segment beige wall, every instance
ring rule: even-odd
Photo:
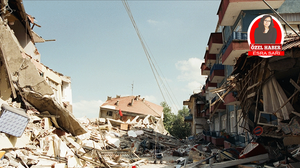
[[[102,109],[100,107],[100,113],[99,118],[109,118],[116,119],[117,116],[116,115],[114,111],[116,110],[112,110]],[[107,115],[110,110],[112,112],[112,116]]]
[[[115,109],[109,109],[101,108],[100,106],[99,118],[109,118],[117,120],[119,120],[119,119],[125,122],[129,119],[131,121],[137,116],[139,116],[139,119],[143,119],[147,116],[145,115],[140,115],[132,113],[127,112],[123,112],[123,116],[121,117],[120,118],[119,111]],[[112,112],[112,116],[109,116],[108,113],[110,111]]]
[[[12,90],[11,90],[9,81],[6,70],[5,65],[2,59],[1,58],[0,69],[0,95],[1,99],[5,100],[9,99],[12,92]],[[2,52],[0,52],[0,57],[3,58]]]

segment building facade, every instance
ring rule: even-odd
[[[241,93],[237,92],[236,86],[233,81],[235,77],[232,73],[237,66],[243,66],[237,62],[241,55],[246,54],[250,49],[247,41],[248,37],[247,31],[249,26],[253,19],[262,14],[269,14],[277,18],[281,21],[285,32],[285,37],[294,33],[263,1],[257,0],[221,0],[217,14],[219,19],[216,27],[216,31],[210,34],[204,56],[204,63],[201,64],[201,75],[207,75],[206,83],[199,94],[206,97],[206,103],[205,107],[200,117],[204,118],[209,125],[209,131],[204,130],[205,140],[227,147],[234,145],[239,146],[244,146],[251,140],[251,134],[247,131],[249,123],[241,119],[245,117],[241,105],[245,107],[245,102],[241,102]],[[299,3],[291,0],[268,0],[267,3],[279,13],[291,26],[295,30],[299,33],[299,23],[300,19],[299,11]],[[192,114],[193,107],[188,106]]]
[[[41,63],[41,55],[35,45],[37,43],[42,43],[46,41],[34,32],[33,29],[35,27],[41,27],[34,22],[34,18],[26,13],[23,5],[21,0],[10,0],[8,1],[4,1],[0,5],[3,10],[1,14],[2,16],[2,20],[1,24],[4,24],[6,29],[10,32],[11,40],[3,35],[1,41],[2,45],[8,45],[13,42],[16,46],[15,50],[20,51],[23,58],[31,61],[35,65],[36,69],[39,74],[52,89],[54,94],[51,94],[57,102],[68,109],[72,113],[72,97],[71,82],[71,78],[53,70]],[[10,96],[10,91],[8,91],[9,88],[5,88],[5,84],[0,84],[4,90],[7,90],[0,93],[4,100],[8,99]],[[6,60],[2,59],[3,66],[1,66],[2,70],[1,72],[5,72],[5,64]],[[8,55],[13,53],[8,51],[5,54],[5,50],[2,50],[3,55]],[[7,46],[9,50],[13,48],[13,45]],[[5,73],[1,73],[1,75],[5,75]]]
[[[163,107],[161,106],[148,101],[143,98],[139,96],[126,96],[122,97],[118,94],[115,98],[109,97],[107,98],[106,102],[101,105],[100,108],[99,114],[99,118],[108,118],[112,119],[119,120],[119,119],[123,121],[132,120],[136,117],[139,116],[139,118],[144,118],[148,116],[149,115],[155,117],[164,119],[163,118]]]

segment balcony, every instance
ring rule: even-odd
[[[201,75],[209,75],[210,73],[210,68],[209,68],[204,64],[206,63],[202,63],[201,68]]]
[[[225,105],[222,101],[223,100],[218,100],[222,102],[221,103],[218,107],[219,102],[217,102],[213,105],[211,107],[210,113],[211,113],[216,109],[215,113],[216,112],[221,112],[225,110],[226,110],[226,106]],[[218,97],[214,97],[211,102],[213,104],[216,100],[220,99]]]
[[[267,5],[261,0],[222,0],[219,7],[217,14],[219,17],[219,22],[221,26],[232,26],[235,22],[241,10],[254,10],[265,9],[269,9]],[[282,5],[285,0],[268,0],[267,3],[274,8],[278,8]]]
[[[216,60],[216,54],[209,54],[209,52],[210,51],[206,50],[204,58],[205,60],[205,65],[209,68],[213,66],[215,64]]]
[[[224,70],[224,65],[220,64],[214,64],[210,71],[210,82],[213,83],[219,83],[223,80],[225,76],[224,73],[225,75]]]
[[[226,105],[222,102],[219,106],[218,108],[217,106],[219,103],[218,102],[216,103],[212,106],[211,107],[211,112],[212,112],[216,109],[215,113],[216,112],[222,112],[226,110]]]
[[[193,121],[193,115],[191,113],[190,115],[185,117],[184,120],[184,122],[188,122],[192,123]]]
[[[205,90],[208,91],[211,89],[215,89],[217,87],[217,83],[211,83],[207,78],[205,86]]]
[[[236,59],[236,58],[240,57],[240,55],[250,50],[249,47],[247,40],[247,33],[241,32],[233,32],[228,41],[225,45],[222,50],[222,64],[225,65],[235,65]]]
[[[224,104],[227,105],[238,105],[241,103],[234,97],[234,93],[236,92],[231,92],[227,94],[224,99]]]
[[[209,49],[209,54],[219,54],[220,51],[223,45],[222,33],[211,33],[208,43]]]

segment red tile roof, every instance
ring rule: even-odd
[[[152,103],[144,99],[144,100],[138,96],[125,96],[127,97],[110,98],[112,99],[108,100],[99,107],[104,108],[105,108],[109,106],[113,106],[117,110],[121,109],[122,112],[126,112],[139,114],[146,115],[152,115],[157,117],[161,117],[163,111],[163,107],[159,105]],[[134,100],[133,105],[131,105],[131,102],[133,98]],[[118,104],[117,102],[118,100]]]

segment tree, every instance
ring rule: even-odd
[[[176,116],[174,121],[173,122],[173,126],[171,130],[170,129],[170,134],[178,138],[182,139],[188,137],[191,133],[191,128],[190,123],[185,122],[184,120],[186,116],[189,116],[189,110],[188,108],[184,106],[183,109],[179,110],[177,116]]]
[[[163,102],[159,105],[163,106],[164,118],[164,120],[163,120],[165,128],[172,136],[182,139],[190,135],[191,133],[191,127],[189,123],[184,122],[184,118],[187,116],[189,116],[189,109],[185,106],[184,105],[183,109],[179,110],[177,115],[173,114],[171,111],[171,109],[166,102]]]
[[[171,111],[171,106],[170,108],[166,102],[161,102],[161,104],[159,104],[163,107],[164,117],[163,122],[166,130],[169,132],[170,132],[175,116]]]
[[[183,106],[183,109],[179,110],[178,113],[179,115],[183,116],[183,117],[191,115],[190,114],[189,109],[185,106]]]

